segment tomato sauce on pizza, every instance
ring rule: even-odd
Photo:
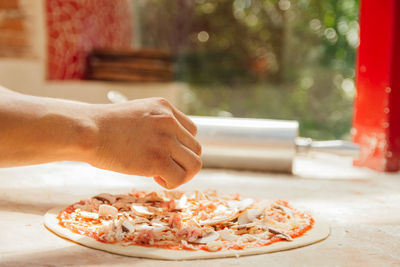
[[[238,194],[232,195],[220,195],[215,191],[210,190],[203,192],[197,190],[189,193],[178,191],[149,192],[133,190],[129,193],[116,195],[105,193],[75,203],[60,212],[57,217],[59,225],[70,230],[75,233],[93,238],[100,242],[128,246],[133,245],[178,250],[205,250],[211,252],[225,250],[240,250],[265,246],[278,242],[289,242],[301,236],[313,227],[314,219],[310,214],[293,208],[288,202],[283,200],[269,201],[243,197]]]

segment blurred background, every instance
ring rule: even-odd
[[[299,120],[300,124],[300,135],[320,139],[350,139],[353,99],[355,94],[354,79],[355,52],[359,43],[358,0],[221,0],[217,1],[203,0],[190,1],[184,0],[120,0],[112,1],[96,0],[42,0],[38,1],[18,0],[0,0],[0,84],[27,93],[75,99],[91,102],[107,102],[106,91],[113,90],[119,91],[131,98],[162,96],[167,98],[191,115],[205,115]]]

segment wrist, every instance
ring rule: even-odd
[[[70,160],[76,160],[91,163],[96,156],[96,153],[99,145],[99,129],[96,120],[96,116],[97,110],[94,104],[89,104],[83,103],[75,104],[72,108],[80,113],[76,115],[78,116],[73,116],[72,121],[73,119],[70,136],[71,136],[71,140],[70,144],[72,148],[72,151]]]
[[[66,100],[54,99],[41,99],[44,110],[41,112],[39,125],[45,135],[45,138],[40,138],[43,142],[43,149],[55,160],[65,160],[89,162],[93,156],[97,146],[98,132],[94,117],[94,105],[85,103]],[[41,142],[32,142],[36,144]]]

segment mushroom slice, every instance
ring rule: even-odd
[[[157,229],[162,231],[163,230],[168,229],[168,225],[163,224],[165,223],[160,223],[156,222],[156,223],[151,222],[151,226],[155,227]]]
[[[192,217],[189,221],[190,223],[197,227],[201,228],[201,226],[197,221],[196,219]]]
[[[293,239],[292,237],[274,228],[268,227],[268,231],[277,236],[287,240],[288,241],[292,241]]]
[[[221,205],[218,205],[216,209],[214,211],[215,214],[224,213],[229,209],[224,205],[220,204]]]
[[[119,210],[128,211],[130,209],[131,203],[132,202],[125,202],[121,200],[117,200],[116,202],[111,205],[113,206]]]
[[[246,212],[248,217],[250,221],[254,221],[256,219],[261,215],[262,215],[263,211],[262,209],[247,209]]]
[[[103,202],[104,203],[112,204],[116,202],[116,197],[114,195],[107,193],[103,193],[99,194],[93,197],[94,198],[99,200]]]
[[[136,205],[134,202],[131,206],[131,210],[135,213],[135,215],[139,216],[146,217],[154,215],[155,214],[151,212],[145,207],[140,205]]]
[[[239,241],[244,242],[252,242],[257,240],[259,239],[255,236],[250,234],[244,234],[240,236]]]
[[[165,212],[164,211],[162,208],[152,207],[154,206],[150,206],[146,207],[143,208],[147,209],[147,212],[153,215],[161,215]]]
[[[243,224],[247,224],[253,222],[257,217],[261,215],[263,211],[259,209],[247,209],[239,215],[238,219],[238,223],[239,225]]]
[[[194,194],[195,194],[194,198],[196,198],[194,199],[198,201],[201,200],[207,200],[207,199],[206,195],[202,192],[198,190],[195,190]]]
[[[157,233],[161,232],[168,229],[168,228],[167,226],[157,225],[153,225],[153,231]]]
[[[123,231],[126,232],[131,233],[135,231],[135,228],[129,220],[126,220],[122,222],[121,226]]]
[[[147,219],[143,217],[135,217],[137,218],[133,219],[133,224],[138,224],[149,223],[151,222]]]
[[[230,228],[234,230],[236,235],[249,234],[257,234],[265,232],[269,229],[265,226],[254,223],[248,223],[250,224],[240,225],[236,225]]]
[[[236,219],[239,214],[239,211],[236,209],[227,209],[227,211],[222,215],[215,216],[212,218],[206,220],[200,221],[199,222],[200,225],[208,225],[210,226],[218,224],[223,223],[229,222],[235,219]]]
[[[148,230],[152,230],[155,228],[147,224],[140,224],[138,225],[134,225],[134,227],[136,231]]]
[[[147,194],[143,197],[139,199],[138,198],[138,202],[145,202],[143,203],[150,202],[159,202],[164,201],[164,198],[157,192],[154,191]]]
[[[274,208],[279,209],[283,211],[284,211],[285,214],[284,215],[290,220],[295,219],[295,217],[292,211],[288,208],[281,205],[275,204]]]
[[[134,225],[134,229],[137,231],[147,230],[151,230],[155,232],[155,233],[159,233],[167,229],[169,227],[163,226],[157,226],[145,224],[140,224],[138,225]]]
[[[236,241],[238,238],[238,236],[234,234],[235,233],[231,230],[226,229],[218,231],[218,233],[220,237],[223,241]]]
[[[116,219],[118,216],[118,210],[114,207],[109,205],[103,204],[99,206],[98,216],[101,218],[107,218]]]
[[[238,218],[238,224],[241,225],[245,225],[251,223],[251,219],[250,221],[249,219],[246,212],[244,212],[240,214]]]
[[[202,244],[207,244],[216,240],[220,237],[219,236],[218,232],[214,231],[213,231],[202,237],[194,241],[193,243]]]
[[[293,238],[288,235],[284,234],[279,234],[275,236],[280,237],[288,241],[293,241]]]
[[[178,200],[176,205],[175,208],[177,210],[181,210],[188,207],[187,198],[187,197],[184,193],[179,200]]]
[[[228,201],[228,206],[231,208],[235,208],[239,210],[240,211],[242,211],[246,209],[254,203],[254,200],[250,198],[247,198],[240,201],[238,201],[232,200],[233,201]]]
[[[116,194],[118,195],[113,195],[115,196],[117,201],[135,202],[136,198],[136,197],[129,194]]]
[[[258,226],[254,223],[248,223],[246,224],[235,225],[230,228],[232,229],[235,229],[239,230],[253,227]]]
[[[207,249],[210,251],[214,252],[219,250],[222,249],[222,245],[223,245],[221,241],[213,241],[207,244]]]
[[[151,225],[156,226],[168,226],[168,223],[163,221],[158,218],[155,218],[157,219],[153,219],[151,222]]]

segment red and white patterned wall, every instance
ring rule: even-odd
[[[47,49],[47,80],[56,80],[83,79],[86,71],[86,61],[88,53],[94,48],[130,48],[132,41],[132,9],[130,0],[46,0]]]

